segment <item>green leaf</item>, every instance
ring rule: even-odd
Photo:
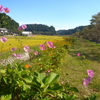
[[[1,100],[11,100],[11,94],[7,95],[2,95],[0,99]]]
[[[29,74],[31,72],[28,70],[25,70],[21,71],[21,76]]]
[[[26,84],[25,83],[25,82],[18,80],[20,81],[17,81],[18,86],[23,88],[24,92],[25,91],[28,89],[30,89],[30,86]]]
[[[28,89],[30,89],[30,86],[25,84],[23,81],[23,90],[26,91]]]
[[[59,75],[55,73],[50,73],[50,75],[45,77],[43,81],[45,85],[46,84],[47,85],[55,81],[59,78]]]
[[[43,80],[45,77],[46,76],[42,73],[38,73],[38,75],[36,79],[41,85],[41,87],[44,87],[45,86],[43,82]]]
[[[3,69],[2,69],[1,68],[0,73],[4,73],[3,74],[7,71]]]
[[[26,80],[25,81],[25,82],[30,83],[32,82],[33,78],[32,76],[28,76],[22,79]]]
[[[2,77],[5,83],[7,84],[7,77]]]
[[[76,92],[80,92],[79,91],[76,87],[70,87],[68,90]]]
[[[54,86],[49,89],[54,90],[59,90],[59,91],[64,88],[58,84],[55,84]]]
[[[73,95],[63,94],[63,100],[75,100],[77,96],[75,95]]]
[[[7,74],[11,74],[12,70],[11,68],[7,68]]]

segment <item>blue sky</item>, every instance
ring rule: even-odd
[[[100,0],[0,0],[0,5],[4,5],[2,6],[10,8],[10,12],[11,11],[8,15],[17,22],[21,24],[19,25],[26,24],[34,24],[34,23],[47,25],[50,26],[54,26],[56,30],[61,29],[69,29],[74,28],[80,26],[89,25],[92,17],[92,15],[98,14],[96,13],[100,12]]]

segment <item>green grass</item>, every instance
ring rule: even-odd
[[[80,92],[75,95],[78,95],[81,100],[84,100],[82,99],[88,96],[92,96],[90,95],[96,94],[97,98],[97,100],[100,100],[100,83],[99,85],[100,81],[100,53],[99,55],[100,49],[100,45],[92,42],[90,42],[86,40],[81,39],[77,39],[74,46],[69,49],[68,54],[66,51],[66,54],[64,58],[63,59],[63,64],[64,65],[60,66],[60,71],[58,71],[56,72],[60,74],[60,80],[63,81],[68,82],[72,85],[71,86],[77,87],[79,91]],[[83,79],[87,77],[87,70],[90,69],[94,71],[95,75],[92,80],[90,84],[89,84],[87,88],[82,84],[83,80]],[[22,64],[26,65],[24,64],[31,64],[29,65],[34,66],[33,69],[34,70],[36,70],[36,67],[35,67],[33,62],[29,61],[26,62]],[[81,56],[77,56],[77,53],[81,53]]]
[[[81,99],[84,97],[88,96],[89,95],[96,94],[98,96],[98,100],[100,100],[100,83],[99,85],[100,81],[100,53],[99,55],[100,49],[100,45],[95,43],[90,42],[86,40],[80,39],[79,38],[76,42],[76,43],[73,48],[70,48],[69,52],[64,59],[64,65],[62,67],[62,71],[60,72],[61,76],[61,80],[68,81],[69,81],[69,83],[73,86],[77,87],[79,90],[79,94],[78,94]],[[94,71],[95,73],[95,75],[91,83],[90,83],[88,88],[84,87],[82,83],[83,79],[87,77],[87,69],[90,69]],[[81,56],[77,56],[77,53],[81,53]],[[84,57],[85,55],[85,59]]]
[[[97,98],[97,100],[100,100],[100,45],[83,39],[76,39],[75,45],[69,49],[62,61],[63,63],[64,64],[60,66],[60,71],[57,71],[58,74],[60,74],[60,80],[63,81],[68,82],[72,85],[71,86],[77,87],[79,91],[79,93],[77,93],[77,94],[81,100],[84,100],[82,99],[88,96],[92,96],[90,95],[96,94]],[[88,86],[87,88],[83,86],[82,81],[83,83],[83,79],[87,77],[87,70],[89,69],[93,70],[95,74],[92,81],[91,82]],[[35,71],[37,69],[32,61],[36,61],[34,59],[33,60],[29,60],[24,62],[23,65],[28,64],[33,67],[33,71]],[[35,46],[37,47],[31,47],[35,50],[39,50],[39,47]],[[81,53],[81,56],[77,56],[77,53]],[[36,63],[38,63],[37,61]],[[40,37],[39,38],[40,40]]]

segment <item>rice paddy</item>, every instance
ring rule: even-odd
[[[0,42],[0,49],[1,47],[0,52],[4,51],[2,52],[6,51],[10,51],[12,47],[19,48],[23,47],[24,46],[28,46],[26,45],[30,46],[34,46],[42,44],[47,41],[51,41],[60,40],[58,41],[63,40],[63,37],[57,36],[51,36],[41,35],[37,35],[32,37],[22,36],[7,36],[5,37],[9,40],[5,43]]]

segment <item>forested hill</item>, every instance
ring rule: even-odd
[[[63,30],[59,30],[56,32],[60,35],[70,35],[83,30],[85,27],[88,27],[86,26],[80,26],[73,29]]]
[[[89,40],[95,42],[100,43],[100,12],[92,16],[92,19],[90,21],[90,25],[89,25],[81,31],[79,32],[75,32],[77,33],[73,34],[73,36],[77,36],[77,37]]]
[[[18,23],[9,16],[4,13],[0,13],[0,28],[6,28],[13,32],[19,33],[18,29],[17,28],[19,27],[19,23]]]
[[[25,31],[30,31],[34,34],[48,35],[56,35],[56,32],[54,27],[52,26],[49,27],[49,26],[41,24],[25,24],[27,25],[27,29],[26,27]]]
[[[52,26],[49,27],[49,26],[41,24],[25,24],[27,25],[27,29],[24,30],[26,31],[30,31],[34,34],[48,35],[56,35],[56,32],[54,27]],[[9,16],[8,15],[4,13],[0,13],[0,28],[6,28],[10,30],[12,32],[20,34],[22,33],[19,31],[18,32],[19,23],[18,23]]]

